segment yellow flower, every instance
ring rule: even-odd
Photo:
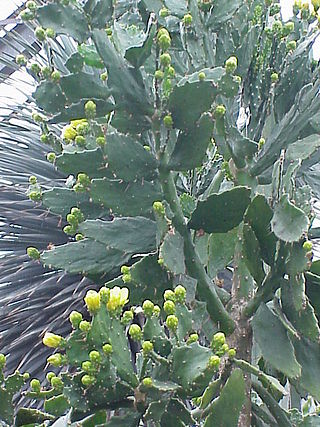
[[[128,298],[129,292],[128,288],[121,288],[117,286],[110,290],[110,294],[109,299],[107,303],[107,309],[110,311],[115,311],[120,308],[121,308],[128,302]]]
[[[47,346],[52,348],[56,348],[59,347],[63,339],[61,336],[48,332],[46,332],[43,338],[43,344]]]
[[[87,124],[87,120],[85,119],[79,119],[75,120],[72,120],[70,123],[73,128],[78,128],[76,127],[80,124]]]
[[[65,140],[74,140],[77,135],[77,131],[75,130],[73,126],[69,125],[65,127],[64,127],[62,131],[62,138]]]
[[[93,290],[89,290],[86,295],[84,299],[86,305],[90,313],[95,313],[100,307],[100,294],[97,292]]]

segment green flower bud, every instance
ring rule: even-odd
[[[88,387],[94,384],[96,381],[95,377],[91,376],[86,374],[87,375],[84,375],[81,379],[82,384],[86,387]]]
[[[159,215],[164,216],[165,214],[165,209],[162,203],[163,202],[157,201],[156,200],[153,204],[153,210]]]
[[[57,348],[62,345],[64,341],[63,337],[60,336],[49,332],[46,332],[42,340],[44,345],[51,348]]]
[[[76,217],[78,222],[80,223],[80,222],[84,221],[84,217],[80,209],[76,207],[72,207],[70,211],[70,213]]]
[[[173,120],[171,115],[167,115],[163,118],[163,122],[166,128],[171,128],[173,124]]]
[[[188,346],[189,345],[193,343],[198,341],[199,337],[197,333],[194,333],[190,335],[187,341]]]
[[[162,53],[160,56],[160,64],[165,68],[166,68],[170,65],[171,61],[171,57],[169,53]]]
[[[131,276],[131,274],[124,274],[122,277],[122,281],[125,283],[130,283],[132,279]]]
[[[169,300],[175,302],[176,300],[176,296],[175,292],[169,289],[164,292],[164,300],[167,301]]]
[[[121,273],[124,274],[130,274],[130,267],[129,267],[125,265],[121,266]]]
[[[41,201],[42,197],[41,192],[39,191],[31,191],[28,195],[29,199],[36,202],[39,201]]]
[[[220,358],[218,356],[214,355],[210,357],[208,364],[208,368],[211,369],[218,369],[220,364]]]
[[[145,300],[143,303],[142,307],[145,315],[148,316],[152,316],[153,314],[154,305],[152,301],[148,300]]]
[[[49,152],[46,157],[48,162],[53,163],[55,162],[56,158],[56,154],[53,152]]]
[[[303,249],[307,252],[312,251],[313,245],[311,241],[305,241],[303,244]]]
[[[23,21],[29,21],[35,18],[35,16],[34,11],[33,11],[26,9],[27,10],[23,10],[19,15],[20,19]]]
[[[104,147],[106,143],[106,141],[105,137],[101,136],[99,137],[97,137],[96,140],[97,145],[101,147]]]
[[[265,139],[264,138],[260,138],[258,145],[259,149],[261,149],[265,143]]]
[[[27,1],[26,3],[26,7],[30,10],[32,10],[32,11],[37,9],[37,6],[35,2],[30,0],[31,1]]]
[[[51,383],[52,378],[56,377],[56,374],[53,372],[49,372],[46,374],[46,378],[49,383]]]
[[[74,215],[70,213],[68,213],[66,218],[69,223],[74,227],[77,227],[78,225],[78,221],[75,215]]]
[[[186,298],[186,290],[182,285],[178,285],[174,290],[176,301],[176,302],[180,303],[184,303]]]
[[[4,367],[6,363],[6,356],[2,353],[0,353],[0,369],[1,371]]]
[[[101,362],[101,356],[99,352],[95,350],[94,350],[89,353],[89,357],[91,361],[92,362],[96,364],[100,364]]]
[[[154,306],[153,314],[154,316],[159,317],[161,312],[161,310],[159,306],[157,305]]]
[[[178,318],[174,315],[169,315],[166,319],[166,324],[169,330],[173,331],[177,331],[176,330],[178,326]]]
[[[152,387],[153,385],[152,378],[148,377],[147,377],[143,379],[142,382],[143,386],[147,387],[148,388]]]
[[[269,14],[271,15],[269,16],[273,16],[277,14],[281,11],[281,7],[280,4],[273,4],[270,8]]]
[[[47,362],[53,366],[56,367],[61,367],[63,365],[64,361],[64,357],[59,353],[55,353],[47,358]]]
[[[169,49],[171,45],[171,40],[170,36],[163,34],[158,40],[159,45],[163,52]]]
[[[164,264],[164,259],[163,258],[159,258],[157,262],[160,266],[163,266]]]
[[[47,28],[45,31],[47,37],[53,39],[55,38],[56,34],[53,28]]]
[[[77,311],[72,311],[69,316],[69,318],[70,322],[73,327],[74,328],[78,328],[81,321],[82,321],[83,317],[81,313]]]
[[[42,134],[40,137],[40,141],[43,143],[48,144],[50,142],[50,138],[48,134]]]
[[[223,353],[224,354],[228,352],[229,351],[229,347],[227,343],[226,343],[222,345],[221,350]]]
[[[75,239],[76,241],[80,241],[84,239],[84,235],[81,233],[79,233],[75,235]]]
[[[156,70],[154,76],[156,80],[162,80],[164,77],[164,72],[161,70]]]
[[[78,193],[83,192],[87,191],[86,190],[86,186],[85,188],[82,184],[78,183],[73,186],[73,190]]]
[[[144,341],[142,344],[143,355],[146,356],[147,356],[153,351],[154,347],[152,342],[150,341]]]
[[[231,359],[235,357],[236,355],[236,350],[233,348],[231,348],[230,350],[229,348],[228,355]]]
[[[99,291],[100,297],[101,302],[105,304],[108,302],[110,295],[110,289],[104,286],[102,287],[101,287]]]
[[[79,183],[84,186],[87,187],[91,184],[91,181],[88,175],[84,173],[80,173],[77,175],[77,179],[78,183]]]
[[[50,382],[51,382],[52,387],[57,390],[59,390],[63,389],[63,382],[61,378],[56,376],[55,376],[53,377],[52,377]]]
[[[39,65],[35,63],[33,63],[30,65],[30,69],[35,75],[36,73],[36,75],[40,73],[41,69]]]
[[[82,320],[79,325],[79,329],[83,332],[89,332],[91,328],[91,323],[87,321],[83,320]]]
[[[86,143],[86,141],[85,137],[81,135],[77,135],[75,138],[75,143],[80,147],[85,147]]]
[[[175,70],[173,66],[169,66],[167,70],[169,76],[173,78],[174,76],[175,78]]]
[[[214,114],[215,118],[220,118],[224,117],[225,113],[226,113],[226,109],[224,105],[220,105],[216,106]]]
[[[170,35],[167,29],[163,28],[162,28],[160,29],[159,29],[157,34],[157,38],[159,41],[159,39],[162,35],[166,35],[166,36],[170,37]]]
[[[139,325],[135,324],[132,324],[129,329],[129,334],[131,338],[135,341],[140,341],[142,338],[142,331]]]
[[[214,349],[221,348],[225,343],[226,340],[225,335],[223,332],[219,332],[215,334],[214,335],[212,340],[211,347]]]
[[[20,54],[16,56],[16,63],[21,66],[25,66],[27,63],[27,61],[24,55],[22,54]]]
[[[43,77],[44,78],[46,79],[50,77],[52,72],[50,67],[46,66],[47,67],[43,67],[41,70],[41,73]]]
[[[192,20],[193,20],[192,16],[189,12],[188,14],[185,14],[182,20],[185,26],[190,26],[192,24]]]
[[[173,301],[169,300],[164,302],[164,306],[163,307],[166,314],[171,315],[171,314],[175,314],[176,309],[175,308],[175,303]]]
[[[76,231],[75,227],[71,225],[68,225],[63,228],[63,232],[68,235],[73,236],[76,232]]]
[[[279,79],[279,78],[278,74],[274,72],[274,73],[271,74],[271,81],[272,83],[276,83]]]
[[[28,247],[27,250],[27,254],[31,259],[35,260],[39,260],[40,258],[40,253],[38,249],[34,247]]]
[[[36,28],[34,33],[36,38],[40,41],[44,41],[46,38],[46,33],[44,29],[45,28],[39,27]]]
[[[29,380],[30,378],[30,374],[27,372],[23,374],[23,379],[25,382]]]
[[[41,385],[39,380],[37,379],[32,379],[30,382],[30,384],[31,388],[34,392],[39,393],[41,389]]]
[[[113,350],[112,345],[108,343],[106,345],[105,343],[102,347],[102,349],[105,355],[106,354],[108,356],[110,356],[112,354]]]
[[[34,177],[33,175],[29,177],[29,182],[31,185],[35,185],[37,183],[37,179],[35,175]]]
[[[105,72],[100,75],[100,79],[103,81],[106,81],[108,78],[108,74],[109,73]]]
[[[93,101],[89,100],[85,105],[85,114],[87,118],[92,119],[96,116],[96,105]]]
[[[105,30],[107,35],[110,37],[111,35],[112,37],[112,29],[110,28],[106,28],[106,30]]]
[[[53,71],[51,75],[51,79],[54,83],[58,83],[60,81],[61,75],[59,71]]]
[[[200,81],[204,81],[206,76],[204,72],[200,72],[198,75],[198,77]]]
[[[86,295],[84,299],[86,305],[89,312],[93,314],[97,312],[99,310],[100,306],[100,297],[99,293],[93,290],[89,290]]]
[[[284,36],[287,36],[294,31],[294,23],[292,22],[288,22],[284,25],[282,33]]]
[[[235,56],[231,56],[227,61],[226,59],[225,66],[226,72],[229,74],[233,74],[237,68],[238,62],[236,57]]]
[[[165,8],[160,9],[159,14],[160,17],[163,18],[167,18],[165,17],[169,16],[170,13],[168,9],[164,7]]]
[[[292,40],[293,41],[289,41],[286,46],[288,52],[289,51],[294,51],[296,48],[296,41]]]
[[[198,3],[200,10],[202,10],[204,12],[208,12],[210,9],[212,5],[212,0],[199,0]]]
[[[148,145],[144,145],[143,147],[145,150],[150,152],[150,147]]]
[[[79,135],[83,136],[87,134],[89,130],[89,124],[86,122],[85,122],[78,124],[76,127],[76,133]]]
[[[94,366],[91,361],[84,361],[81,366],[82,370],[87,373],[92,374],[94,374],[96,372],[96,368]]]

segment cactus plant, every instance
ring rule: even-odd
[[[45,334],[44,343],[60,350],[47,360],[55,367],[67,367],[62,375],[51,378],[49,389],[34,381],[27,396],[44,401],[44,413],[18,411],[19,426],[27,419],[51,421],[67,413],[71,423],[81,421],[85,425],[119,425],[130,418],[133,426],[143,422],[148,426],[193,425],[217,426],[294,425],[289,407],[284,407],[279,397],[285,393],[279,382],[287,383],[291,394],[318,400],[317,363],[311,368],[309,360],[316,360],[319,352],[319,302],[314,289],[320,282],[318,269],[313,269],[312,246],[305,244],[313,222],[307,169],[316,163],[319,144],[319,73],[309,57],[318,29],[305,24],[315,18],[303,4],[290,25],[282,23],[278,4],[267,1],[140,1],[135,6],[121,2],[90,0],[83,2],[47,2],[27,10],[39,41],[50,51],[59,66],[54,51],[55,35],[70,38],[76,47],[60,71],[49,64],[41,70],[33,96],[45,118],[37,119],[53,165],[67,177],[64,187],[44,185],[32,175],[27,195],[67,221],[68,242],[41,252],[31,245],[27,251],[33,262],[89,277],[98,288],[86,294],[85,301],[91,321],[73,311],[70,316],[73,331],[69,337]],[[122,409],[112,420],[106,422],[106,410]],[[231,290],[220,277],[232,272]],[[6,424],[14,415],[0,414]],[[6,379],[2,391],[7,394]]]

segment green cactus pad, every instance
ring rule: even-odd
[[[44,407],[45,411],[57,417],[62,415],[70,408],[70,404],[65,396],[61,394],[61,395],[51,397],[51,398],[45,400]]]
[[[202,229],[208,233],[223,233],[229,231],[238,225],[242,221],[243,215],[250,202],[250,190],[246,187],[236,187],[232,189],[218,194],[211,195],[207,200],[199,202],[195,210],[192,214],[189,224],[190,228],[197,230]]]
[[[236,228],[226,233],[221,233],[211,234],[208,243],[208,272],[211,277],[215,277],[219,271],[223,270],[223,269],[230,264],[233,258],[238,229]]]
[[[175,274],[184,274],[186,269],[185,265],[184,248],[184,243],[183,239],[180,234],[176,230],[174,233],[169,231],[166,235],[162,244],[160,248],[160,258],[164,259],[164,264],[168,270]]]
[[[209,114],[204,114],[195,126],[187,132],[181,132],[178,137],[177,141],[168,166],[173,170],[186,170],[193,169],[201,165],[212,136],[213,128],[213,120]]]
[[[86,150],[74,152],[72,153],[68,152],[64,152],[60,155],[56,157],[56,161],[55,163],[56,167],[60,169],[67,174],[73,174],[75,177],[79,173],[86,173],[88,176],[96,178],[105,177],[111,178],[112,174],[110,170],[106,168],[106,160],[103,155],[102,151],[99,149],[92,150]]]
[[[259,308],[252,320],[252,326],[255,338],[261,350],[264,359],[272,366],[286,375],[291,378],[296,378],[300,376],[301,372],[301,367],[297,361],[294,352],[294,348],[288,336],[286,329],[278,318],[268,308],[264,303]]]

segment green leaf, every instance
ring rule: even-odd
[[[194,421],[190,413],[181,400],[174,398],[169,399],[171,400],[155,401],[151,402],[145,414],[145,420],[152,420],[158,423],[162,426],[171,427],[183,427],[187,425],[193,425]]]
[[[204,427],[238,427],[238,421],[241,409],[246,399],[246,387],[243,375],[240,369],[235,369],[231,374],[222,390],[218,399],[214,401],[210,409],[210,413],[205,422]]]
[[[103,243],[107,246],[130,254],[148,252],[155,249],[156,245],[156,224],[155,222],[143,217],[125,217],[123,218],[115,218],[111,221],[93,220],[89,220],[84,222],[79,225],[79,231],[87,237],[99,242]]]
[[[62,91],[66,97],[69,104],[85,99],[99,99],[106,100],[110,96],[111,92],[103,83],[99,77],[95,75],[83,72],[77,72],[79,73],[72,74],[65,76],[60,79],[60,84]],[[83,117],[85,117],[85,113],[83,109]]]
[[[96,50],[94,45],[89,45],[83,44],[78,46],[78,51],[82,58],[82,60],[86,65],[100,69],[101,69],[105,68],[104,64]]]
[[[232,189],[218,194],[213,194],[204,201],[200,201],[192,215],[189,224],[190,228],[197,230],[202,229],[208,233],[224,233],[229,231],[238,225],[242,220],[244,213],[250,202],[250,189],[246,187],[236,187]]]
[[[66,96],[62,92],[60,86],[50,81],[45,81],[40,83],[33,94],[33,96],[39,107],[43,109],[48,113],[57,113],[61,111],[66,106],[67,102]]]
[[[114,174],[115,177],[130,181],[140,178],[150,179],[155,178],[157,174],[156,170],[157,162],[153,155],[148,151],[143,148],[143,146],[131,137],[114,133],[107,136],[106,152],[110,168]]]
[[[277,370],[282,372],[290,378],[297,378],[301,372],[301,367],[296,359],[293,346],[289,338],[285,328],[281,322],[268,308],[265,304],[261,304],[252,320],[252,325],[254,337],[260,348],[264,359]]]
[[[287,195],[283,195],[280,200],[274,211],[273,217],[271,221],[271,226],[272,230],[278,238],[282,240],[287,242],[291,242],[298,241],[304,233],[308,232],[309,222],[307,215],[302,210],[290,202]]]
[[[97,274],[111,271],[124,264],[130,259],[130,255],[116,249],[108,247],[104,244],[88,239],[87,239],[58,246],[51,250],[44,251],[41,256],[41,261],[48,266],[64,270],[70,273],[84,273]]]
[[[226,233],[220,233],[212,234],[209,239],[209,244],[208,249],[209,253],[208,264],[208,270],[210,277],[215,277],[219,271],[223,270],[231,262],[233,258],[238,229],[236,228]]]
[[[145,62],[151,54],[152,50],[154,37],[156,33],[156,26],[154,22],[150,21],[148,30],[144,41],[136,46],[132,46],[126,50],[125,57],[129,62],[137,68],[141,67]]]
[[[256,236],[260,246],[261,251],[261,255],[264,261],[271,265],[272,265],[276,248],[276,244],[277,240],[275,236],[271,231],[271,226],[270,222],[272,218],[273,213],[264,196],[258,194],[252,201],[249,206],[246,212],[244,220],[250,225]]]
[[[298,381],[298,385],[305,390],[312,396],[317,400],[320,400],[320,385],[319,381],[320,369],[320,352],[319,343],[312,342],[302,337],[294,340],[294,345],[296,357],[298,361],[302,368],[301,375]]]
[[[138,415],[136,411],[125,410],[125,415],[118,416],[114,415],[114,416],[102,426],[107,427],[136,427],[137,423],[138,422],[140,418],[140,414],[139,413]]]
[[[101,149],[96,149],[92,150],[86,150],[74,152],[72,153],[68,152],[64,152],[60,155],[56,157],[55,164],[57,168],[61,170],[67,174],[72,174],[76,176],[79,173],[85,173],[91,178],[112,177],[111,171],[107,168],[106,164],[106,160],[103,155]]]
[[[87,100],[85,99],[79,102],[75,103],[68,107],[62,106],[58,113],[51,118],[48,122],[52,124],[60,123],[64,123],[68,122],[72,120],[81,119],[84,117],[84,107]],[[95,99],[94,101],[96,105],[96,114],[97,118],[106,116],[108,114],[113,111],[115,107],[113,103],[99,99]]]
[[[40,24],[45,28],[53,28],[56,33],[61,34],[66,34],[72,37],[76,40],[80,42],[84,41],[88,38],[89,32],[88,26],[84,14],[82,13],[76,8],[71,5],[65,6],[61,4],[47,4],[37,9],[37,18]]]
[[[140,114],[152,115],[153,109],[151,105],[146,91],[143,82],[140,72],[130,66],[126,62],[116,51],[104,30],[93,30],[93,40],[100,55],[104,63],[108,70],[108,85],[116,101],[117,107],[131,112],[133,115]]]
[[[201,165],[212,136],[213,126],[213,120],[209,114],[205,114],[200,119],[198,123],[187,132],[180,132],[173,152],[168,165],[171,170],[186,170],[193,169]]]
[[[58,417],[59,416],[63,415],[70,407],[70,405],[67,399],[64,395],[59,395],[45,400],[44,405],[44,409],[49,413]]]
[[[172,351],[172,380],[182,386],[185,394],[190,394],[193,396],[197,396],[203,392],[203,391],[208,385],[212,377],[213,373],[212,371],[208,370],[208,364],[212,351],[208,348],[200,346],[197,342],[187,346],[174,347]]]
[[[208,25],[212,26],[215,28],[219,27],[230,19],[233,18],[232,17],[240,7],[242,4],[242,0],[236,0],[228,2],[221,0],[216,0],[214,4],[214,8],[209,17],[208,21]]]
[[[290,144],[286,152],[285,157],[286,161],[294,161],[298,159],[304,160],[309,158],[315,151],[317,151],[320,146],[320,137],[318,134],[314,134],[299,140],[294,143]]]
[[[184,248],[184,240],[180,234],[175,230],[169,230],[165,237],[163,242],[160,248],[160,257],[164,259],[164,264],[168,269],[170,271],[175,274],[184,274],[186,269],[185,265]]]
[[[110,180],[105,178],[103,179],[95,179],[92,181],[90,193],[94,202],[101,204],[105,207],[111,209],[113,213],[120,215],[126,215],[135,216],[139,215],[144,216],[152,216],[152,206],[154,201],[162,200],[162,196],[160,186],[148,181],[141,182],[137,181],[128,183],[121,180]]]
[[[311,306],[305,293],[305,280],[303,274],[297,274],[296,276],[290,277],[290,280],[281,286],[281,300],[284,313],[293,326],[305,337],[315,342],[318,342],[320,332],[318,323],[312,306]]]
[[[70,189],[66,188],[56,188],[54,187],[51,189],[43,192],[42,201],[43,205],[49,209],[49,211],[60,215],[65,216],[69,213],[72,207],[79,207],[86,218],[95,218],[98,216],[105,216],[109,213],[107,210],[94,203],[90,198],[88,192],[82,193],[78,193]]]
[[[257,285],[261,285],[262,282],[265,276],[259,243],[252,229],[248,224],[243,224],[243,253],[246,265],[250,273],[255,280]]]
[[[15,426],[20,427],[20,426],[33,425],[37,423],[41,423],[47,420],[53,420],[55,417],[47,413],[45,413],[39,410],[30,408],[20,408],[17,413],[15,421]]]
[[[214,100],[217,93],[217,89],[211,81],[194,82],[190,83],[188,80],[184,80],[174,87],[169,99],[169,109],[172,114],[174,125],[174,127],[181,129],[194,129],[194,124],[200,117],[203,113],[209,110]]]
[[[85,12],[90,15],[90,23],[93,28],[105,28],[107,23],[109,22],[112,17],[113,11],[113,4],[112,0],[90,0],[86,2],[84,8]]]

